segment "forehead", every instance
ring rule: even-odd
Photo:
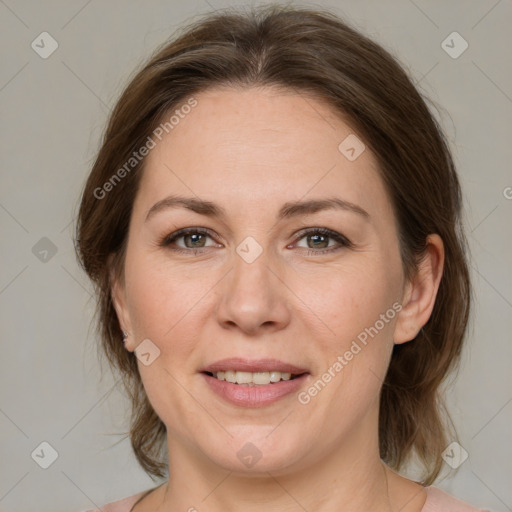
[[[174,116],[172,128],[168,126],[160,140],[154,138],[156,145],[146,158],[137,203],[154,203],[170,193],[192,195],[229,205],[241,211],[259,203],[283,202],[310,196],[338,195],[365,208],[389,206],[374,156],[367,147],[355,160],[349,160],[340,149],[340,142],[357,140],[353,130],[330,105],[307,94],[270,88],[254,88],[244,89],[218,88],[208,90],[194,96],[197,104],[180,116]],[[180,109],[179,104],[172,112]],[[164,120],[171,117],[171,112]]]

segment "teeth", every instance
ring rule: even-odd
[[[236,372],[232,371],[226,371],[225,374],[225,380],[232,383],[236,383]]]
[[[269,372],[254,372],[256,373],[252,373],[252,382],[257,385],[266,385],[270,384],[271,380],[271,376]]]
[[[270,381],[273,382],[278,382],[281,378],[281,372],[275,371],[271,372],[270,373]]]
[[[232,383],[236,383],[242,385],[267,385],[271,383],[275,383],[281,380],[290,380],[292,374],[290,373],[276,371],[266,372],[257,372],[233,371],[220,371],[212,374],[218,379]]]
[[[252,374],[249,372],[245,372],[237,371],[236,374],[236,380],[237,384],[248,384],[254,381],[252,379]]]

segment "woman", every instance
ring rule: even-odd
[[[454,438],[443,415],[439,386],[459,360],[470,309],[470,286],[464,234],[460,220],[461,194],[456,171],[442,132],[405,72],[386,51],[328,12],[274,6],[249,14],[224,12],[206,17],[159,50],[127,86],[111,115],[103,143],[82,195],[76,239],[79,261],[97,287],[102,345],[113,368],[119,371],[132,400],[131,443],[140,465],[153,477],[169,477],[157,487],[101,507],[103,511],[240,510],[366,510],[413,512],[478,510],[431,485],[442,469],[441,454]],[[418,483],[397,473],[412,458],[424,467],[424,476]]]

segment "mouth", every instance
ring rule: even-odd
[[[308,383],[310,374],[306,369],[274,359],[249,360],[240,358],[230,358],[215,363],[203,368],[200,372],[209,388],[216,396],[236,406],[256,408],[266,406],[292,394]]]
[[[282,372],[277,370],[264,372],[251,372],[236,370],[225,370],[227,371],[210,372],[206,371],[205,374],[221,381],[224,381],[242,386],[263,386],[277,383],[283,381],[293,380],[303,375],[307,372],[293,374],[290,372]]]

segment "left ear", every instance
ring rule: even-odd
[[[427,238],[427,247],[418,267],[417,273],[412,280],[406,283],[402,301],[402,308],[397,317],[394,332],[394,343],[400,344],[414,339],[422,327],[426,324],[432,313],[444,268],[444,245],[440,236],[436,234],[430,234]]]

